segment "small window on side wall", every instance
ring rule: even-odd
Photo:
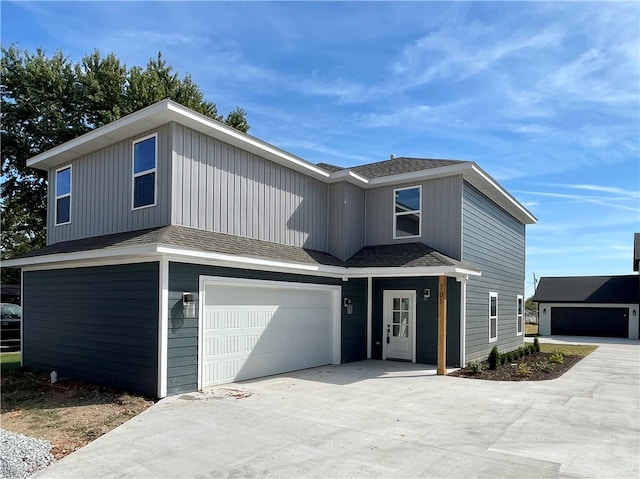
[[[522,335],[524,327],[524,303],[522,295],[518,295],[517,298],[517,335]]]
[[[133,146],[133,171],[132,194],[132,205],[133,209],[154,206],[156,202],[156,165],[157,161],[156,138],[156,134],[134,141]]]
[[[497,341],[498,331],[498,293],[490,292],[489,295],[489,342],[493,342]]]
[[[71,222],[71,203],[72,181],[71,165],[57,170],[56,169],[55,188],[56,195],[55,200],[55,211],[56,225],[63,225]]]
[[[421,186],[403,188],[394,190],[394,239],[418,237],[421,236]]]

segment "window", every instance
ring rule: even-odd
[[[156,175],[156,134],[133,142],[133,185],[132,200],[134,209],[155,205]]]
[[[421,236],[421,186],[397,189],[394,190],[394,239],[416,237]]]
[[[498,293],[490,292],[489,295],[489,342],[494,342],[497,340],[498,322]]]
[[[71,177],[71,165],[63,168],[56,170],[56,175],[55,190],[56,196],[55,211],[56,225],[63,225],[71,222]]]
[[[522,335],[524,326],[523,323],[523,296],[518,294],[517,299],[517,335]]]

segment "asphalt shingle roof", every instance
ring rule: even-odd
[[[372,267],[410,267],[469,266],[446,256],[432,248],[421,243],[407,243],[364,247],[345,262],[325,252],[274,243],[243,237],[179,226],[171,225],[149,229],[126,232],[57,243],[45,247],[16,257],[14,259],[39,257],[48,255],[125,248],[156,244],[186,248],[200,251],[301,263],[353,268]]]
[[[542,277],[532,300],[538,302],[550,302],[567,303],[572,302],[581,303],[640,303],[640,276],[636,275],[626,276],[595,276],[573,277]]]

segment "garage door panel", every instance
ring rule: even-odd
[[[562,307],[553,307],[551,310],[551,335],[574,335],[604,337],[620,337],[624,338],[628,337],[628,309],[624,308]]]
[[[332,363],[334,347],[334,303],[336,299],[333,291],[325,289],[314,289],[295,287],[267,287],[253,281],[250,285],[223,285],[216,283],[205,286],[205,309],[202,332],[202,381],[204,386],[252,378]]]

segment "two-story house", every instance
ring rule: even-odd
[[[22,349],[24,365],[160,397],[228,382],[329,364],[371,359],[395,359],[438,365],[439,372],[485,357],[495,344],[504,352],[522,345],[525,260],[525,225],[536,222],[532,214],[474,162],[398,158],[350,168],[311,163],[281,149],[208,118],[167,99],[29,159],[28,165],[49,172],[47,247],[3,263],[22,270],[24,320]]]

